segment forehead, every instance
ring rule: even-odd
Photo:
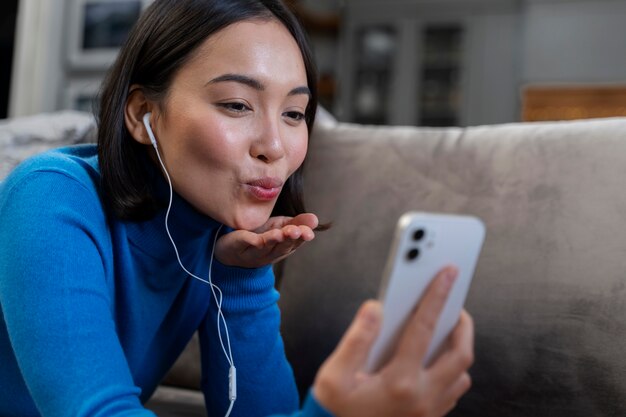
[[[206,78],[228,73],[244,74],[265,81],[272,81],[302,85],[306,85],[306,70],[300,49],[295,39],[284,25],[275,19],[261,20],[257,19],[238,22],[230,25],[208,37],[199,47],[190,60],[181,69],[181,75],[188,75]]]

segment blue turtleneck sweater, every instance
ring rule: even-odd
[[[195,332],[199,332],[202,356],[202,386],[209,416],[223,416],[228,408],[228,363],[222,351],[217,332],[216,306],[208,285],[190,277],[180,269],[164,228],[165,209],[146,222],[121,221],[104,211],[99,183],[100,179],[95,145],[85,145],[47,152],[22,163],[0,186],[0,416],[154,416],[142,406]],[[232,353],[237,371],[238,396],[231,416],[262,416],[293,413],[299,416],[329,416],[310,395],[302,410],[297,412],[298,399],[292,371],[285,357],[279,330],[278,296],[271,267],[248,269],[225,266],[213,261],[212,280],[222,289],[224,314],[229,328]],[[206,279],[214,238],[220,224],[198,212],[181,198],[175,195],[169,225],[185,268]]]

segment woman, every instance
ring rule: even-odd
[[[293,253],[302,243],[312,240],[319,221],[302,207],[300,171],[316,109],[316,78],[310,53],[300,26],[279,0],[156,0],[134,28],[103,86],[99,115],[98,145],[61,149],[35,157],[18,167],[0,188],[0,363],[0,416],[150,416],[142,406],[197,329],[202,349],[202,385],[209,415],[264,415],[297,413],[298,399],[292,373],[283,353],[271,264]],[[445,351],[428,370],[420,366],[436,318],[456,273],[450,268],[440,273],[407,328],[394,357],[379,373],[369,375],[359,372],[380,325],[380,306],[373,300],[364,304],[334,354],[323,365],[299,416],[437,416],[445,414],[469,387],[468,369],[472,354],[472,323],[465,312]]]

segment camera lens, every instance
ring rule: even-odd
[[[415,260],[419,255],[419,250],[418,248],[414,248],[408,251],[406,256],[409,261]]]
[[[422,229],[417,229],[413,234],[413,240],[418,241],[420,241],[425,235],[425,231]]]

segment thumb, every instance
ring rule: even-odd
[[[346,372],[357,372],[361,370],[365,363],[371,347],[379,332],[382,319],[382,310],[380,302],[372,300],[368,300],[362,305],[357,313],[355,318],[342,338],[330,359],[334,367],[339,368]]]

